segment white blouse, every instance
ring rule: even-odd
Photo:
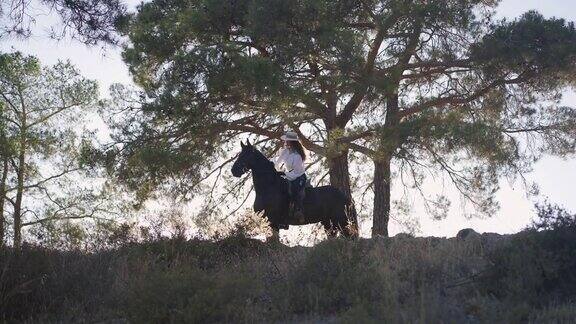
[[[274,162],[276,168],[281,170],[285,172],[287,179],[291,181],[299,177],[305,173],[304,164],[301,156],[296,151],[292,151],[288,149],[283,148],[278,156]]]

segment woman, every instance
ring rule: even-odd
[[[281,138],[284,142],[284,146],[275,162],[276,168],[284,171],[286,178],[289,182],[289,191],[294,207],[290,209],[292,214],[301,221],[304,221],[303,207],[304,189],[306,182],[306,178],[304,166],[304,162],[306,159],[306,154],[302,145],[299,141],[297,133],[288,131]]]

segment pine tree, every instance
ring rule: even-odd
[[[88,45],[105,44],[117,44],[119,40],[116,31],[116,26],[122,24],[126,13],[126,5],[120,0],[78,0],[74,1],[64,0],[41,0],[36,2],[15,0],[0,1],[0,17],[2,21],[0,25],[0,38],[7,36],[30,37],[38,16],[55,14],[59,19],[59,23],[51,26],[50,37],[60,39],[69,36]]]
[[[498,176],[524,174],[532,162],[544,153],[566,155],[574,152],[574,110],[557,105],[559,92],[573,84],[576,48],[574,25],[561,19],[547,19],[531,11],[514,21],[491,21],[497,1],[475,0],[460,1],[358,0],[319,1],[245,0],[218,1],[212,0],[158,0],[142,4],[123,30],[130,41],[123,54],[136,82],[146,91],[146,103],[142,106],[146,136],[135,136],[140,146],[162,146],[162,151],[183,157],[183,148],[212,158],[215,150],[242,133],[254,134],[267,139],[279,138],[286,125],[298,132],[306,148],[326,159],[331,183],[352,196],[348,157],[351,149],[373,160],[373,235],[386,235],[390,211],[390,188],[393,163],[412,176],[416,187],[421,186],[422,170],[440,170],[446,173],[463,195],[482,213],[491,214],[497,206],[494,199]],[[538,145],[522,149],[521,133],[537,139]],[[430,203],[444,212],[450,205],[443,196]],[[126,162],[144,153],[135,146],[134,152],[123,156]],[[201,160],[190,159],[195,164],[180,165],[179,171],[188,172]],[[161,159],[147,159],[161,169]]]
[[[93,213],[99,206],[86,206],[85,202],[93,198],[94,194],[80,182],[80,173],[83,169],[82,160],[82,149],[90,138],[90,134],[83,131],[82,120],[95,104],[97,97],[97,84],[80,76],[78,71],[69,63],[61,62],[52,67],[43,68],[36,58],[18,53],[0,55],[0,102],[2,109],[2,161],[3,165],[1,189],[2,213],[3,218],[12,210],[13,237],[14,247],[18,248],[22,241],[22,231],[24,227],[44,224],[55,221],[97,216]]]

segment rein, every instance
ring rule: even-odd
[[[270,171],[266,170],[258,170],[259,171],[255,172],[257,170],[252,170],[248,169],[249,170],[253,173],[273,173],[277,174],[280,172],[275,170]]]

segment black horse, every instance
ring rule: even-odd
[[[283,173],[276,170],[273,162],[270,161],[248,141],[247,144],[241,143],[242,150],[232,168],[232,174],[236,177],[240,177],[250,169],[252,172],[253,182],[256,194],[254,208],[255,212],[263,212],[264,216],[268,218],[270,224],[276,235],[283,225],[302,225],[320,222],[324,227],[328,235],[334,237],[339,231],[346,237],[353,237],[357,235],[347,215],[351,207],[349,199],[339,190],[332,186],[324,186],[313,188],[307,188],[303,206],[305,215],[303,223],[293,218],[289,218],[289,197],[287,180],[282,177]]]

